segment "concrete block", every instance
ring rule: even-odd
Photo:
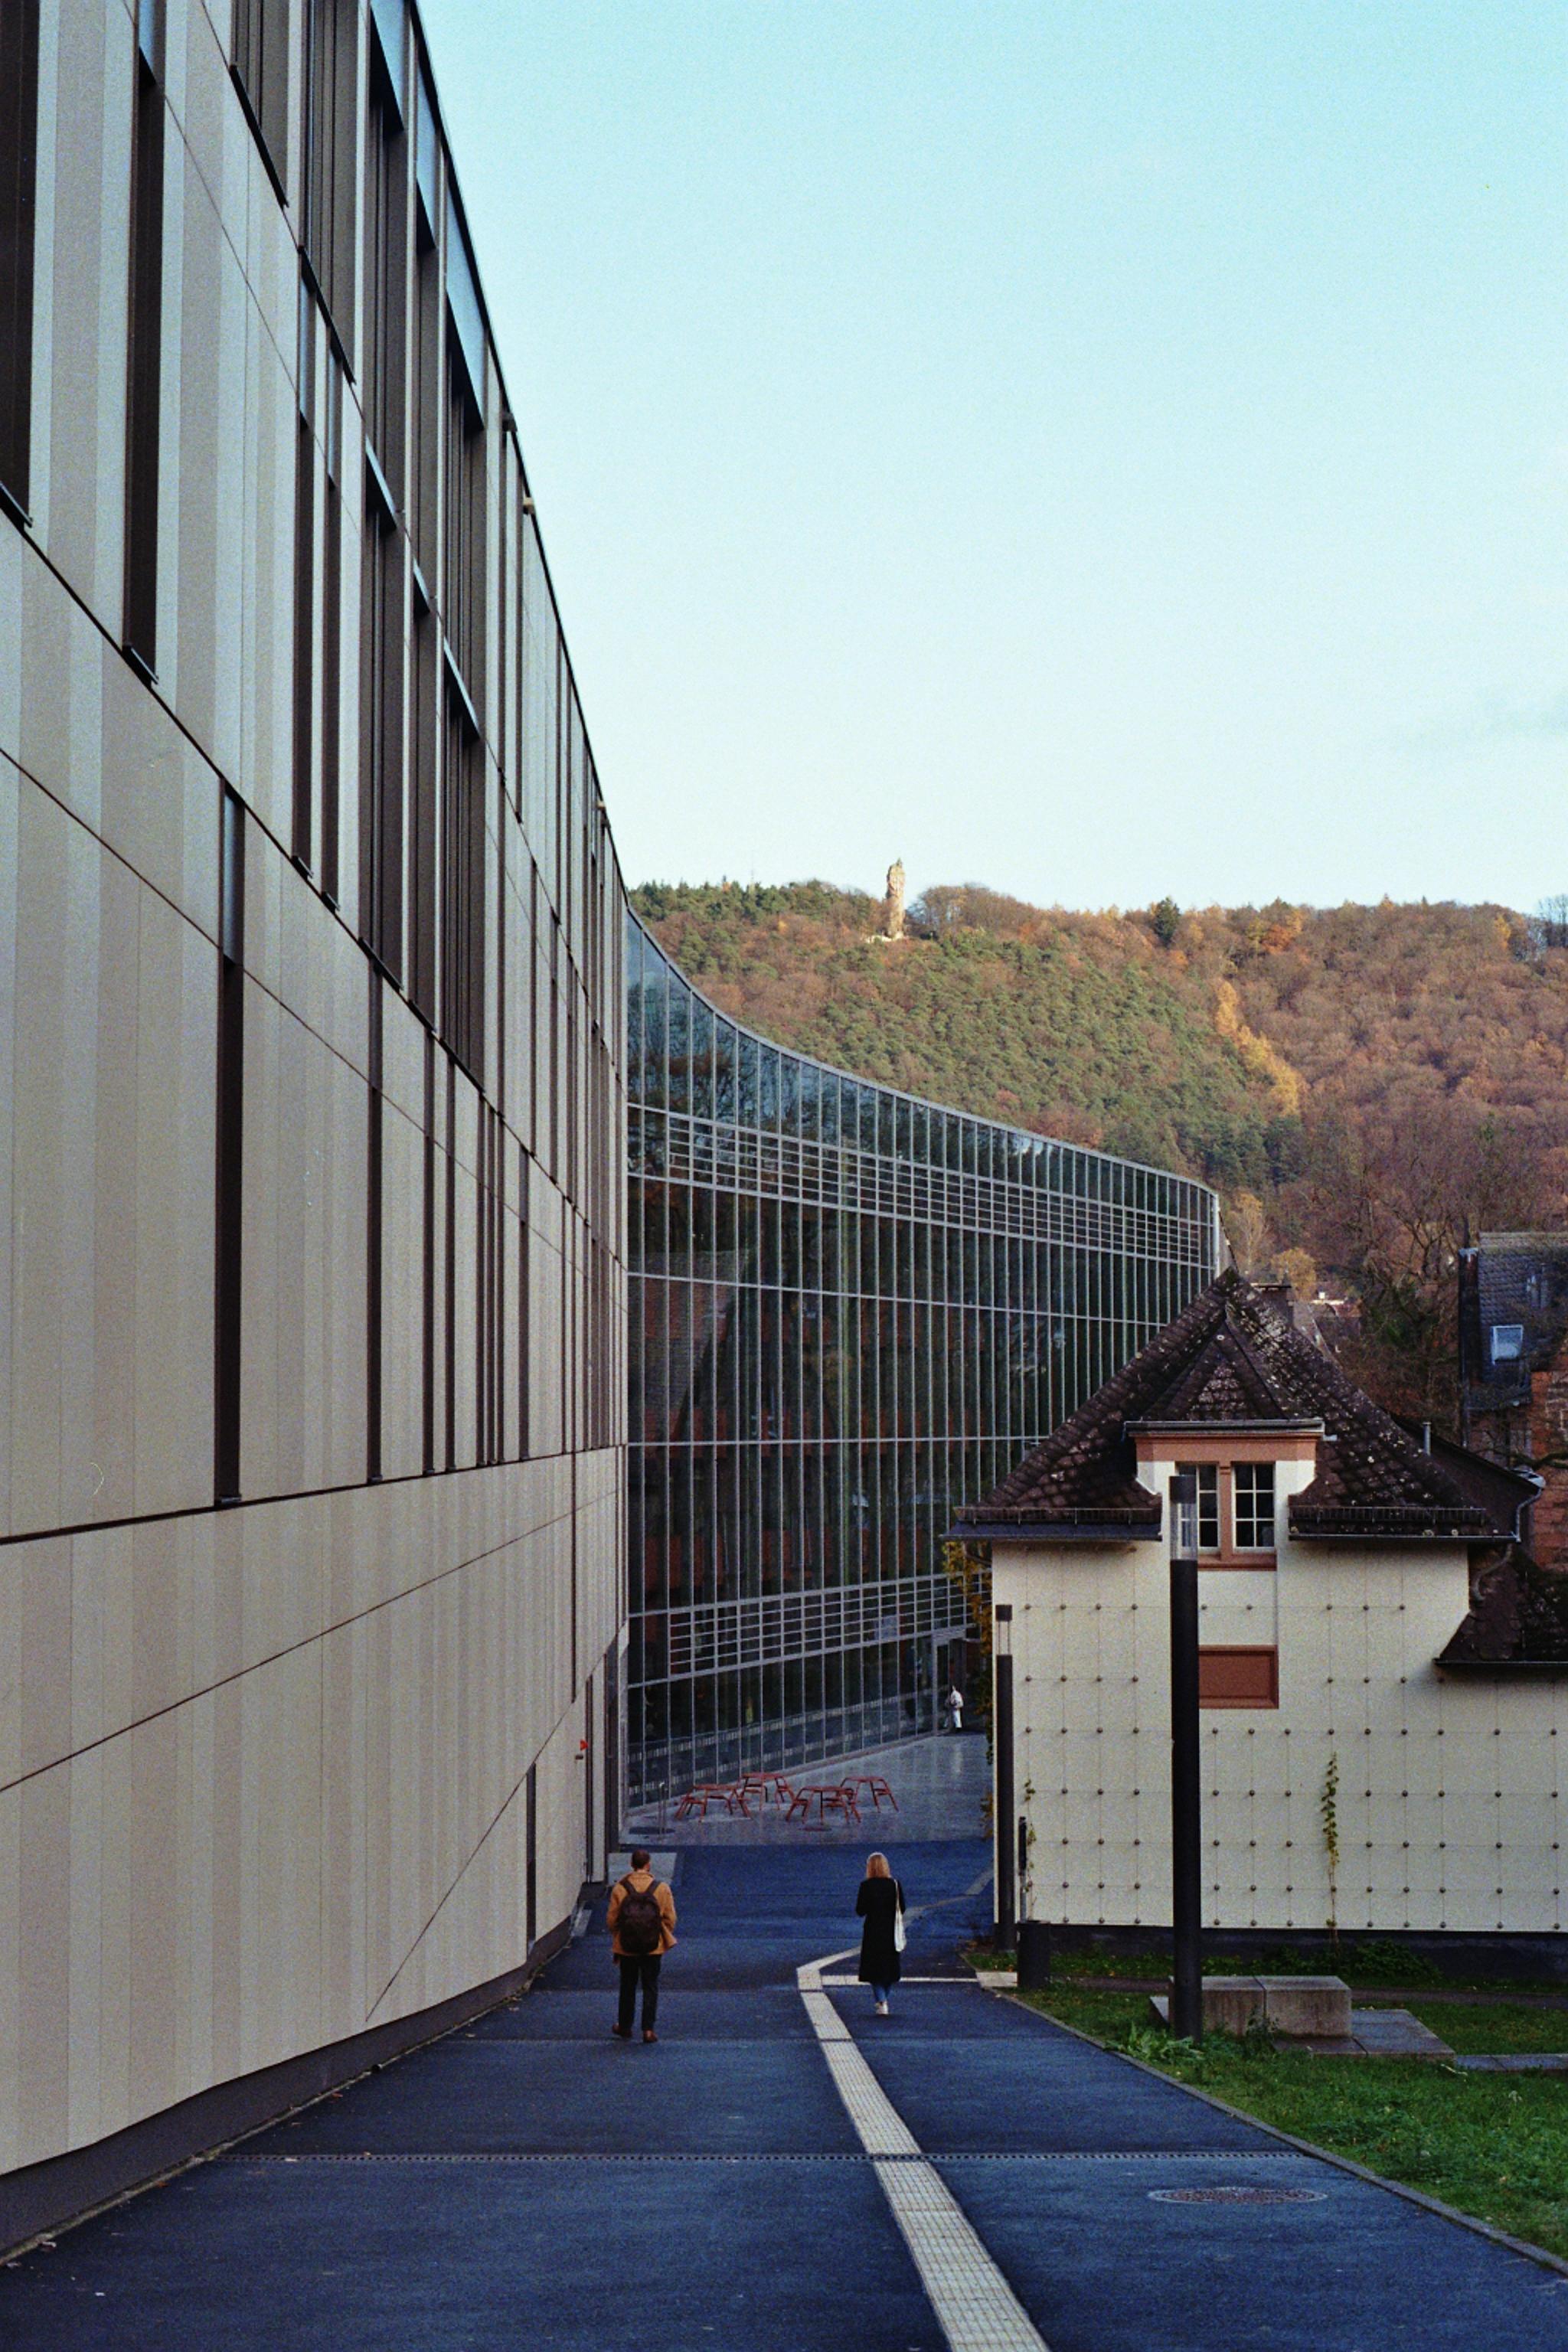
[[[1224,2031],[1239,2035],[1262,2023],[1274,2034],[1284,2038],[1345,2039],[1351,2035],[1351,1998],[1348,1985],[1336,1977],[1300,1977],[1205,1976],[1202,1981],[1205,2032]],[[1163,2024],[1170,2013],[1167,1995],[1154,1997],[1151,2007]]]
[[[1351,2032],[1351,1992],[1344,1980],[1333,1976],[1280,1976],[1258,1979],[1264,1996],[1266,2020],[1271,2032],[1287,2037],[1343,2037]]]
[[[1202,1987],[1205,2032],[1223,2031],[1241,2036],[1253,2025],[1264,2021],[1265,1999],[1263,1979],[1248,1976],[1205,1977]],[[1169,1995],[1153,1996],[1151,2006],[1162,2025],[1169,2021]]]

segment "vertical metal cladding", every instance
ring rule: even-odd
[[[397,0],[7,2],[0,10],[0,2243],[130,2184],[222,2129],[357,2067],[518,1971],[568,1924],[611,1822],[624,1603],[624,893],[416,11]]]
[[[941,1567],[941,1537],[955,1507],[984,1493],[1194,1296],[1215,1271],[1215,1196],[1202,1184],[986,1122],[862,1081],[755,1037],[705,1003],[633,916],[627,919],[630,1354],[628,1792],[634,1803],[755,1764],[786,1768],[936,1727],[942,1694],[963,1657],[963,1601]]]

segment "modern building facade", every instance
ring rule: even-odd
[[[962,1668],[966,1604],[942,1566],[942,1538],[955,1509],[996,1484],[1010,1463],[1065,1418],[1198,1292],[1215,1271],[1219,1241],[1214,1196],[1203,1185],[963,1115],[860,1080],[754,1036],[704,1002],[633,917],[627,933],[631,1335],[629,1790],[635,1802],[754,1765],[786,1768],[935,1727],[942,1692]]]
[[[626,1780],[639,1793],[737,1751],[795,1759],[927,1723],[961,1616],[935,1563],[944,1517],[1181,1305],[1213,1267],[1214,1202],[1201,1189],[939,1111],[781,1052],[717,1019],[629,921],[417,16],[393,0],[6,0],[0,42],[0,2244],[235,2133],[497,1997],[566,1931],[583,1883],[601,1874]],[[633,1765],[625,1753],[627,1514],[637,1586]],[[637,1301],[628,1315],[628,1148]]]
[[[625,1514],[623,895],[417,22],[399,0],[6,0],[0,28],[0,2160],[20,2222],[106,2189],[361,2064],[524,1966],[601,1868],[616,1756]],[[44,2177],[76,2152],[76,2189]]]

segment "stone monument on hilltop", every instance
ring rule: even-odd
[[[869,943],[896,943],[906,940],[906,874],[901,859],[896,859],[888,870],[886,896],[884,901],[884,927]]]

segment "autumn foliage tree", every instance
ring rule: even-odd
[[[876,898],[814,882],[784,886],[649,886],[636,901],[665,946],[717,1004],[772,1036],[863,1075],[1009,1123],[1195,1174],[1216,1186],[1252,1267],[1310,1284],[1319,1275],[1360,1310],[1342,1322],[1358,1374],[1390,1405],[1447,1421],[1453,1406],[1454,1257],[1466,1230],[1568,1223],[1568,910],[1549,900],[1534,919],[1496,906],[1410,905],[1179,908],[1170,898],[1137,912],[1048,909],[971,883],[931,887],[910,909],[910,937],[897,948],[868,944],[879,923]]]

